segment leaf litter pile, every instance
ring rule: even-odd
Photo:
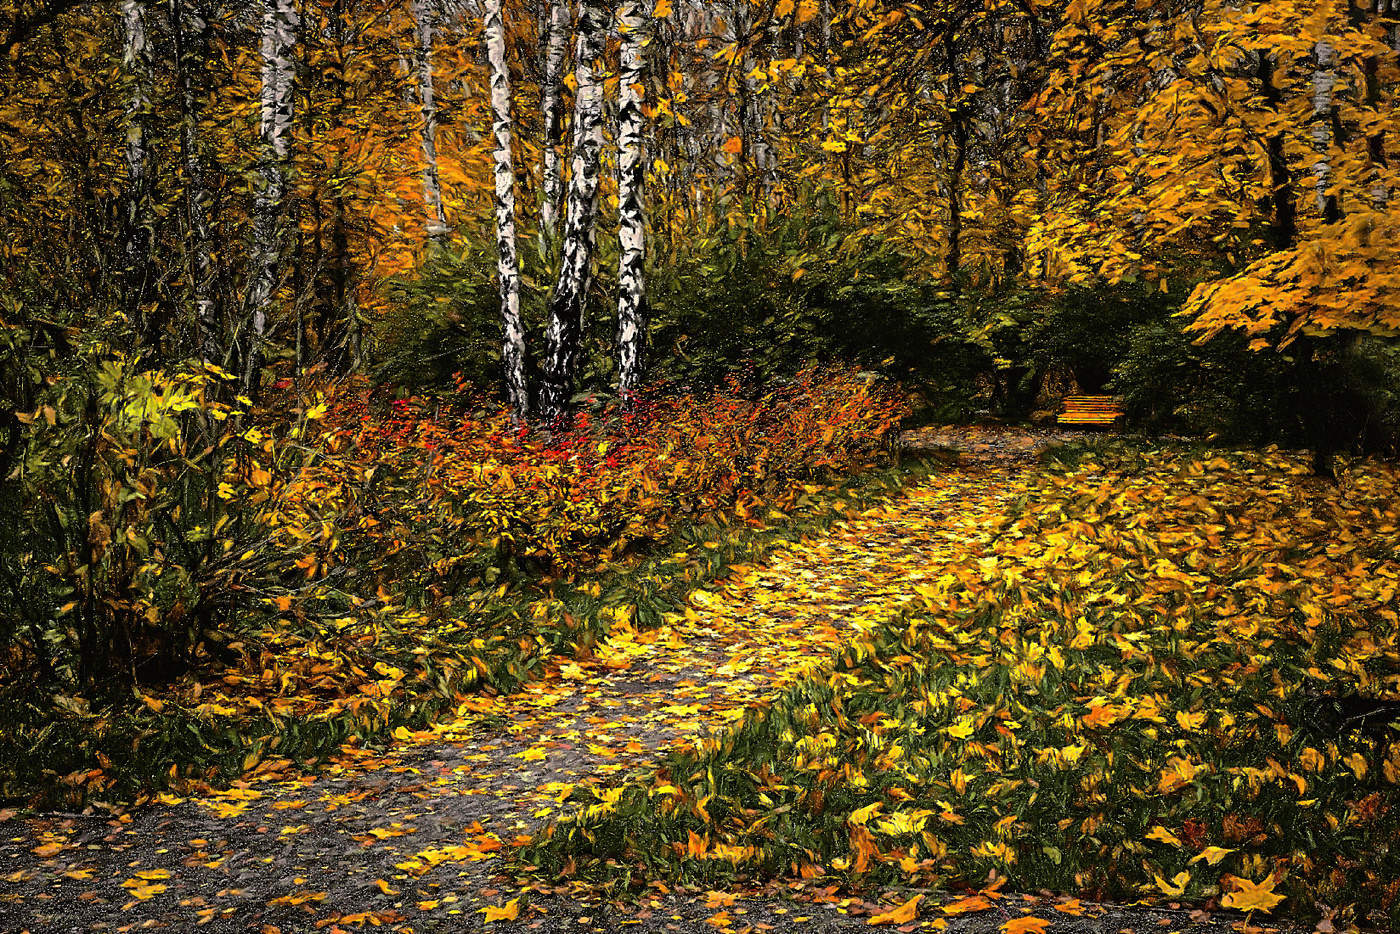
[[[470,697],[431,731],[399,730],[388,750],[349,746],[319,775],[273,760],[229,789],[112,818],[48,815],[0,824],[0,914],[32,929],[340,930],[562,929],[620,922],[699,930],[814,929],[833,920],[914,930],[974,923],[1018,934],[1069,925],[1099,898],[1230,908],[1260,916],[1322,917],[1334,928],[1395,918],[1399,873],[1396,796],[1400,759],[1387,727],[1400,680],[1395,631],[1400,568],[1400,497],[1394,469],[1360,464],[1334,488],[1307,480],[1299,460],[1280,455],[1105,451],[1077,464],[945,472],[815,541],[790,544],[646,631],[620,624],[589,658],[551,660],[545,674],[507,698]],[[586,906],[598,889],[636,895],[627,911]],[[797,897],[794,902],[749,901],[758,891]],[[1055,898],[1011,897],[1010,891],[1065,893]]]

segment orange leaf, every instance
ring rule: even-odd
[[[983,895],[974,895],[965,897],[942,907],[944,913],[952,915],[988,910],[993,907],[993,903]]]
[[[924,896],[920,894],[915,896],[900,906],[887,912],[873,916],[868,921],[868,925],[897,924],[905,924],[915,920],[918,913],[918,903]]]
[[[869,866],[872,858],[878,858],[879,850],[870,832],[863,826],[858,825],[851,828],[851,845],[856,857],[854,868],[855,873],[864,873]]]
[[[1008,920],[1001,926],[1001,930],[1009,934],[1044,934],[1045,930],[1050,926],[1051,922],[1043,919],[1027,916]]]
[[[732,154],[738,154],[742,152],[743,144],[742,138],[738,136],[730,137],[724,144],[722,148],[725,153]]]

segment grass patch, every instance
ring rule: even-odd
[[[520,857],[543,874],[572,873],[625,888],[648,878],[718,886],[737,879],[822,876],[850,886],[979,887],[993,870],[1021,890],[1049,889],[1093,898],[1190,902],[1316,918],[1329,905],[1341,920],[1375,924],[1400,922],[1400,743],[1392,743],[1400,695],[1396,594],[1400,584],[1400,472],[1392,465],[1354,463],[1336,486],[1315,483],[1301,460],[1270,453],[1122,449],[1033,475],[1006,514],[986,517],[997,533],[991,547],[950,560],[935,586],[921,588],[916,606],[838,654],[829,673],[794,685],[780,700],[699,749],[672,754],[655,773],[548,829]]]

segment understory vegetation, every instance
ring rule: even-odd
[[[326,754],[350,736],[368,737],[427,720],[465,690],[507,691],[554,650],[584,651],[618,618],[647,625],[733,558],[789,531],[814,528],[902,481],[909,471],[880,471],[902,401],[855,369],[805,371],[783,385],[745,386],[735,379],[707,394],[640,398],[625,413],[604,405],[548,436],[520,433],[506,416],[418,398],[379,400],[361,383],[284,405],[298,412],[288,424],[211,404],[200,395],[217,372],[166,374],[104,364],[90,393],[75,393],[70,382],[46,401],[24,463],[31,494],[7,502],[5,581],[19,614],[5,617],[6,669],[0,786],[5,797],[79,803],[88,798],[115,801],[175,779],[227,781],[267,757],[301,760]],[[74,485],[53,480],[56,470],[79,479]]]
[[[1396,596],[1400,583],[1400,476],[1392,466],[1357,462],[1333,488],[1308,479],[1306,463],[1277,453],[1105,446],[1059,453],[1054,469],[1029,480],[984,547],[957,556],[910,609],[836,654],[832,669],[805,680],[728,732],[673,754],[648,778],[619,791],[592,789],[578,794],[578,815],[547,828],[522,855],[548,877],[560,872],[635,887],[657,877],[713,886],[780,875],[870,885],[979,889],[993,872],[1015,890],[1047,888],[1101,899],[1216,900],[1223,906],[1382,925],[1400,920],[1400,750],[1386,726],[1400,681]]]

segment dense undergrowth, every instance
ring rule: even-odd
[[[1109,449],[1064,458],[1058,468],[1031,478],[1016,506],[996,518],[993,544],[952,560],[912,610],[840,652],[827,674],[805,681],[719,738],[669,757],[652,777],[595,802],[544,832],[523,856],[541,871],[635,884],[649,878],[720,885],[738,878],[825,877],[858,888],[874,884],[979,888],[994,871],[1015,889],[1200,903],[1365,923],[1400,921],[1400,748],[1387,725],[1400,692],[1396,594],[1400,589],[1400,475],[1392,465],[1355,462],[1335,487],[1305,478],[1306,465],[1282,454]]]
[[[0,754],[0,796],[51,805],[120,800],[173,783],[187,789],[232,778],[264,761],[320,758],[351,737],[372,738],[400,725],[420,726],[469,690],[508,691],[554,652],[588,649],[617,618],[649,626],[680,603],[688,589],[782,538],[819,527],[902,483],[910,469],[871,469],[887,458],[902,403],[863,374],[848,370],[806,371],[788,383],[751,388],[732,381],[706,397],[651,395],[625,412],[606,406],[550,433],[516,432],[504,415],[464,412],[420,398],[378,405],[365,385],[341,387],[296,405],[295,433],[276,433],[274,408],[246,413],[213,480],[189,498],[218,513],[207,525],[190,527],[198,513],[168,496],[172,481],[187,477],[192,459],[162,457],[208,428],[182,425],[166,391],[143,414],[120,406],[104,430],[160,444],[113,443],[111,459],[93,458],[95,482],[115,502],[137,504],[118,512],[53,508],[75,554],[59,553],[31,567],[27,590],[50,600],[30,607],[31,625],[8,632]],[[133,626],[129,647],[168,645],[195,605],[218,592],[223,612],[202,621],[174,677],[136,664],[124,690],[84,679],[85,651],[113,637],[103,626]],[[213,540],[202,563],[189,561],[188,540]],[[84,641],[70,617],[76,611],[100,638]]]

